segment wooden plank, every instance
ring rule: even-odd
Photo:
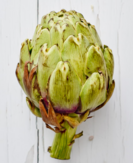
[[[35,118],[30,112],[26,104],[25,95],[18,83],[16,78],[15,73],[16,66],[19,60],[19,55],[22,42],[27,38],[31,38],[35,29],[37,22],[37,4],[36,0],[19,0],[21,1],[13,0],[9,1],[7,0],[1,2],[0,9],[0,37],[1,51],[0,55],[1,55],[0,63],[1,67],[0,74],[1,77],[0,88],[1,106],[0,111],[0,157],[1,162],[6,163],[23,163],[27,161],[29,156],[35,152],[33,149],[36,142],[36,129],[35,122],[36,124]],[[34,160],[32,158],[31,162]],[[28,154],[29,151],[29,155]]]

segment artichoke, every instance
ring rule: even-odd
[[[28,39],[23,42],[20,52],[20,60],[16,69],[16,76],[23,90],[27,96],[26,100],[29,108],[34,115],[38,117],[42,117],[43,121],[46,123],[46,127],[52,130],[56,133],[52,146],[48,148],[51,157],[59,159],[69,159],[72,146],[76,139],[83,135],[83,132],[76,134],[76,130],[78,125],[90,117],[90,113],[99,109],[106,104],[113,92],[115,84],[112,79],[113,77],[114,63],[112,51],[107,46],[103,46],[96,30],[94,26],[89,23],[84,19],[83,15],[75,11],[68,11],[62,10],[57,13],[53,11],[43,17],[42,16],[41,24],[37,25],[35,32],[31,40]],[[52,124],[55,127],[51,127]]]

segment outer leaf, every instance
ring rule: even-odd
[[[47,43],[49,48],[50,44],[50,34],[48,30],[49,29],[44,29],[40,28],[40,29],[37,33],[36,40],[33,42],[35,42],[33,47],[31,57],[31,62],[33,60],[35,56],[39,51],[41,46],[45,43]]]
[[[83,86],[80,94],[81,102],[81,107],[79,111],[81,113],[89,109],[89,110],[94,108],[103,103],[106,99],[106,93],[105,80],[102,74],[97,73],[93,73],[87,80]]]
[[[109,85],[113,84],[112,83],[114,68],[114,60],[112,52],[113,51],[106,46],[104,46],[104,57],[106,64],[108,74],[109,78]]]
[[[90,46],[86,55],[86,59],[85,64],[84,71],[87,76],[89,76],[94,72],[102,72],[105,76],[106,74],[106,65],[104,59],[103,54],[100,48],[97,46],[91,45],[93,46]]]
[[[42,97],[46,97],[47,91],[47,87],[48,81],[50,76],[54,70],[57,64],[60,60],[60,54],[57,46],[56,45],[52,46],[49,50],[47,47],[47,44],[44,44],[41,49],[40,51],[38,63],[38,71],[37,76],[38,82],[40,89]]]
[[[79,46],[82,44],[83,39],[86,39],[82,36],[80,34],[78,38],[77,38],[73,36],[69,36],[64,43],[63,49],[61,55],[61,56],[64,62],[65,61],[69,61],[71,65],[72,65],[80,79],[81,79],[82,83],[84,83],[86,79],[85,75],[84,74],[84,67],[83,56],[81,55],[84,55],[79,52],[83,51],[80,49],[83,49]]]
[[[60,61],[56,67],[56,68],[52,74],[50,79],[49,86],[49,95],[50,99],[53,104],[54,108],[57,112],[68,113],[75,112],[73,111],[77,110],[78,105],[79,101],[79,96],[81,88],[81,84],[79,79],[78,77],[71,66],[68,62],[64,62]]]
[[[26,101],[28,106],[30,110],[35,116],[40,117],[41,117],[40,109],[35,106],[29,99],[30,98],[26,97]]]

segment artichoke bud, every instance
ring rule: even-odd
[[[116,82],[112,81],[113,77],[114,63],[112,51],[106,46],[102,47],[102,43],[94,26],[89,23],[84,19],[83,15],[73,10],[70,11],[62,10],[57,13],[53,11],[43,17],[42,16],[41,24],[37,25],[32,40],[25,40],[22,44],[20,55],[20,61],[17,66],[16,75],[20,84],[27,96],[26,100],[29,108],[34,115],[42,118],[42,120],[46,123],[46,127],[57,133],[54,141],[52,147],[49,148],[52,157],[60,159],[69,159],[72,146],[76,138],[80,137],[82,133],[75,135],[76,129],[78,125],[87,119],[93,117],[88,115],[102,107],[109,101],[114,89]],[[54,129],[48,124],[55,126]]]
[[[106,93],[108,90],[108,82],[111,86],[112,83],[114,64],[113,56],[111,50],[106,46],[102,49],[102,44],[99,37],[97,32],[94,26],[90,24],[84,19],[83,15],[77,12],[72,10],[67,12],[66,10],[62,10],[57,13],[53,11],[43,17],[40,24],[36,27],[32,40],[26,40],[22,45],[20,56],[20,62],[17,67],[16,72],[17,77],[20,84],[30,100],[33,102],[36,107],[39,107],[39,101],[42,97],[45,101],[49,97],[50,101],[53,105],[54,111],[65,113],[72,113],[76,111],[76,110],[81,113],[96,107],[106,100]]]

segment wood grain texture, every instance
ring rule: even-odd
[[[133,56],[132,52],[133,36],[133,9],[132,11],[133,1],[129,0],[88,0],[37,0],[6,0],[4,1],[0,0],[0,44],[1,54],[0,65],[1,65],[0,72],[1,79],[0,82],[0,97],[1,101],[0,114],[0,160],[4,163],[54,163],[63,163],[67,162],[72,163],[122,163],[133,163],[133,109],[132,102],[133,86],[132,88],[133,78],[132,74],[133,68]],[[41,17],[53,10],[57,12],[63,8],[67,10],[73,9],[82,13],[87,21],[95,25],[103,44],[108,45],[113,51],[115,63],[114,78],[116,83],[116,87],[113,95],[110,101],[100,110],[92,114],[94,117],[81,124],[78,128],[77,133],[83,130],[83,135],[79,140],[78,138],[72,148],[71,159],[67,161],[63,161],[50,158],[47,148],[51,145],[54,137],[54,133],[48,129],[46,129],[44,122],[40,119],[36,119],[28,109],[25,100],[25,96],[20,87],[15,76],[15,69],[18,61],[21,44],[26,38],[32,38],[36,25],[41,21]],[[93,139],[88,139],[93,136]]]
[[[1,102],[0,113],[0,161],[4,163],[22,163],[26,162],[31,147],[35,146],[36,140],[36,129],[35,125],[36,121],[35,117],[32,115],[27,107],[25,100],[25,95],[20,87],[18,83],[15,75],[15,71],[17,64],[19,60],[19,55],[21,46],[21,42],[22,42],[27,38],[31,38],[34,30],[37,23],[37,7],[36,0],[6,0],[4,1],[0,1],[0,46],[1,52],[0,67],[1,65],[0,72],[1,79],[0,84],[0,98]],[[31,1],[32,3],[32,9],[31,6]]]

